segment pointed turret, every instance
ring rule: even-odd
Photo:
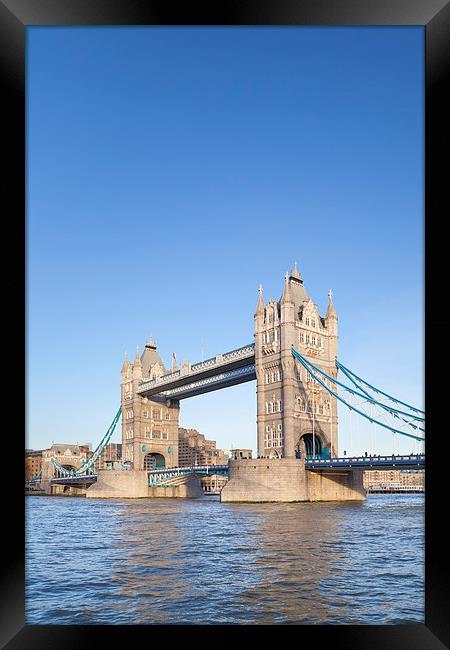
[[[151,336],[150,336],[145,346],[145,348],[152,350],[156,350],[156,344],[153,340]]]
[[[164,374],[165,370],[165,366],[158,353],[156,344],[150,335],[147,341],[141,360],[143,378],[155,374],[156,369],[156,375]]]
[[[290,279],[293,279],[303,284],[303,280],[301,275],[297,267],[297,263],[295,260],[294,265],[294,266],[290,273]]]
[[[260,315],[264,313],[264,301],[262,296],[263,290],[262,286],[260,285],[258,290],[259,292],[259,297],[256,309],[255,315]]]
[[[139,353],[139,346],[137,346],[136,349],[136,353],[134,363],[134,367],[140,367],[141,365],[141,361]]]
[[[289,280],[289,276],[287,272],[286,271],[285,280],[285,285],[282,297],[281,298],[281,304],[283,304],[287,302],[292,302],[293,304],[293,300],[290,288]]]
[[[296,307],[296,314],[302,307],[303,303],[309,299],[309,297],[304,286],[303,279],[299,271],[297,266],[297,262],[294,262],[294,266],[291,270],[289,276],[289,282],[292,299]]]
[[[122,367],[122,371],[125,371],[127,368],[129,364],[127,352],[124,353],[124,358]]]
[[[326,318],[333,318],[337,319],[337,315],[332,301],[332,290],[330,289],[328,293],[328,305],[327,307]]]

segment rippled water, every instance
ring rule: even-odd
[[[88,500],[84,498],[27,496],[26,583],[26,615],[28,624],[126,624],[177,623],[216,624],[225,623],[384,624],[424,622],[424,496],[411,495],[371,495],[363,503],[222,504],[214,496],[197,499]]]

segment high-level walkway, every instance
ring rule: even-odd
[[[255,345],[253,343],[191,365],[187,364],[179,369],[167,373],[158,378],[142,380],[136,392],[141,396],[148,397],[159,394],[169,399],[171,398],[179,400],[242,383],[256,379],[255,362]]]

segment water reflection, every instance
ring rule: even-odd
[[[94,501],[85,499],[27,498],[27,623],[115,623],[374,623],[423,622],[423,497],[419,495],[373,495],[365,502],[330,504],[220,504],[217,498],[207,497],[199,500],[155,499]]]

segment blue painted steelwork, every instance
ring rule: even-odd
[[[51,460],[52,465],[61,473],[66,476],[73,476],[84,475],[90,472],[92,467],[102,454],[110,440],[120,418],[121,412],[121,408],[120,406],[110,426],[97,447],[90,457],[84,461],[80,467],[75,470],[68,470],[61,466],[53,457]]]
[[[80,484],[93,483],[97,481],[97,474],[84,474],[86,475],[70,476],[64,477],[51,479],[51,484]]]
[[[371,388],[375,392],[380,394],[386,397],[392,401],[401,404],[414,411],[425,414],[425,411],[412,406],[393,397],[377,388],[376,388],[358,376],[353,372],[347,368],[340,362],[336,358],[336,367],[342,370],[347,377],[351,380],[354,385],[358,385],[354,381],[350,376],[351,375],[357,380],[362,383]],[[360,390],[364,390],[360,386]]]
[[[184,384],[191,384],[215,376],[223,375],[222,380],[224,379],[224,374],[242,367],[255,365],[255,343],[247,345],[200,362],[184,367],[180,370],[170,372],[158,378],[141,380],[136,392],[141,395],[147,395],[160,394],[166,397],[170,396],[167,391],[176,390],[179,394],[175,395],[177,399],[183,399],[186,389],[180,389]],[[234,379],[234,383],[240,383],[257,378],[255,373],[253,377],[249,372],[235,375],[228,375],[228,379]],[[221,387],[219,382],[208,382],[202,384],[204,393]],[[201,384],[195,384],[200,388]]]
[[[228,387],[237,383],[243,383],[246,381],[250,381],[256,378],[255,364],[245,366],[232,370],[219,373],[206,378],[196,380],[188,384],[184,384],[175,388],[165,390],[161,393],[164,397],[180,399],[222,388]]]
[[[366,470],[399,467],[419,467],[423,468],[425,465],[425,454],[421,455],[413,455],[403,456],[389,455],[362,457],[352,457],[321,459],[305,459],[305,469],[344,469],[354,467],[368,469]]]
[[[293,355],[303,366],[316,382],[320,384],[330,394],[344,404],[351,410],[356,412],[373,423],[375,423],[395,433],[423,442],[425,438],[416,436],[394,428],[370,416],[350,404],[327,386],[324,381],[311,370],[311,367],[327,377],[333,383],[341,385],[337,380],[315,366],[309,362],[292,346],[291,350]],[[344,386],[349,392],[356,392]],[[369,401],[368,398],[360,394],[360,396]],[[409,424],[415,428],[423,429],[414,425]],[[389,410],[384,406],[385,410]]]
[[[228,465],[217,465],[213,466],[209,465],[204,466],[190,466],[173,468],[157,469],[148,471],[148,480],[150,486],[161,485],[166,482],[170,481],[177,477],[190,474],[211,475],[228,475]]]
[[[35,482],[39,480],[41,477],[42,473],[42,469],[38,471],[32,478],[25,482],[28,483]]]
[[[341,387],[345,390],[373,404],[381,407],[396,417],[399,417],[395,414],[399,413],[407,416],[415,420],[424,422],[425,418],[420,417],[395,408],[382,403],[376,400],[360,387],[363,393],[356,391],[342,383],[313,364],[297,351],[294,346],[292,346],[296,354],[293,353],[296,358],[300,360],[297,355],[301,356],[303,361],[316,371],[323,375],[330,381]],[[411,426],[416,429],[418,428],[424,431],[421,427],[408,423]]]

